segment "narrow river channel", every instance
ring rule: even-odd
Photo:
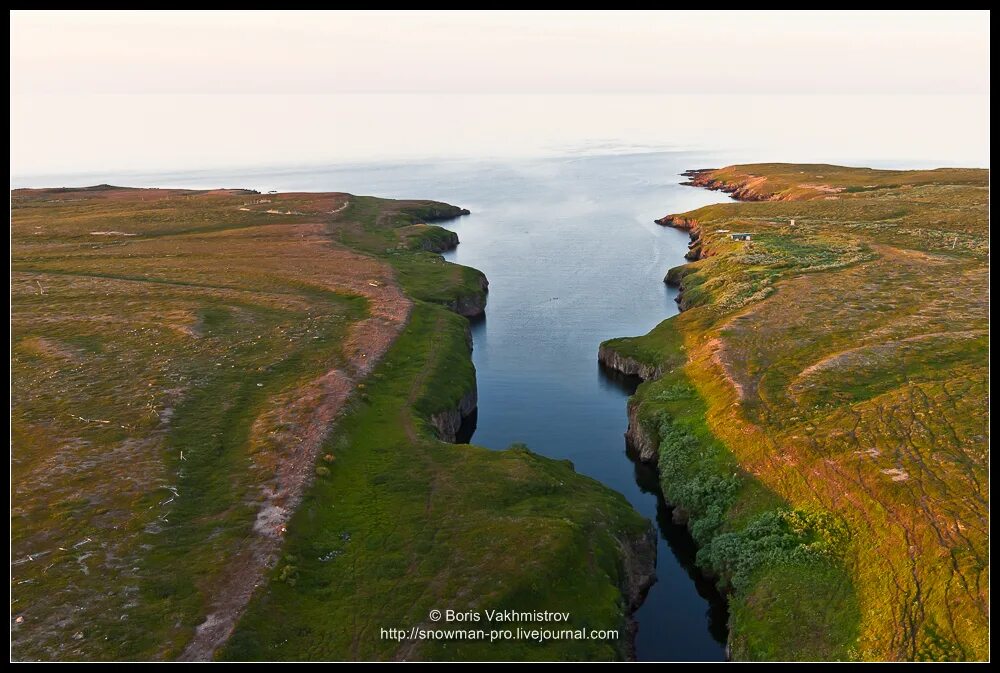
[[[542,454],[571,460],[578,470],[624,494],[659,530],[657,581],[638,613],[637,657],[646,660],[722,660],[727,616],[723,600],[693,569],[695,548],[686,529],[673,523],[661,499],[655,469],[633,463],[625,453],[626,401],[636,384],[600,372],[596,359],[599,342],[610,337],[642,334],[677,310],[672,291],[661,282],[666,269],[684,262],[688,235],[653,224],[652,219],[720,200],[719,195],[678,185],[680,170],[703,165],[693,157],[658,154],[575,158],[491,169],[476,181],[476,193],[457,199],[474,213],[448,226],[458,233],[462,244],[447,258],[483,270],[492,283],[486,319],[473,327],[480,405],[473,442],[498,449],[520,440]]]

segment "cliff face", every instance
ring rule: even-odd
[[[450,220],[470,214],[470,210],[442,203],[435,203],[425,207],[419,214],[421,220],[427,223],[441,222]]]
[[[472,388],[463,395],[455,407],[430,415],[430,421],[442,441],[453,443],[457,442],[457,436],[464,420],[477,409],[477,390],[474,380]]]
[[[688,245],[688,250],[684,257],[689,261],[695,261],[702,258],[704,255],[701,236],[701,229],[697,220],[678,215],[667,215],[659,219],[653,221],[662,226],[674,228],[690,232],[690,241]]]
[[[473,376],[468,382],[468,387],[456,404],[449,408],[433,413],[429,417],[429,422],[434,428],[438,438],[445,442],[456,443],[457,438],[464,421],[476,411],[478,402],[477,383],[477,377]],[[467,324],[465,332],[465,345],[471,355],[473,347],[473,341],[471,332]],[[479,308],[481,316],[485,305],[485,299]],[[483,274],[481,277],[483,284],[488,284]],[[460,298],[456,303],[461,302]],[[463,315],[460,311],[456,311]]]
[[[640,423],[638,403],[634,396],[629,398],[628,407],[628,427],[625,434],[626,447],[630,454],[645,462],[655,464],[657,460],[658,444],[656,438],[646,431]],[[637,376],[644,381],[659,378],[662,372],[659,366],[652,366],[637,359],[623,355],[606,344],[602,344],[599,349],[598,358],[600,363],[609,368],[628,376]]]
[[[599,362],[612,369],[628,376],[636,376],[644,380],[660,377],[661,372],[659,366],[652,366],[630,357],[621,354],[612,348],[602,343],[599,349],[598,358]]]
[[[655,530],[650,526],[643,535],[622,540],[622,556],[624,572],[624,582],[623,593],[627,599],[628,611],[633,612],[641,606],[648,590],[656,581],[655,567],[657,543]]]
[[[680,265],[680,266],[669,268],[664,278],[665,283],[670,286],[680,288],[684,277],[691,271],[691,267],[687,265]]]
[[[655,465],[658,461],[658,441],[655,435],[648,432],[641,424],[639,410],[639,404],[634,396],[629,398],[628,405],[628,425],[625,435],[627,451],[641,461]]]
[[[742,201],[755,201],[786,200],[782,195],[770,193],[762,189],[767,180],[765,177],[750,175],[746,175],[735,181],[724,181],[714,177],[715,169],[701,169],[687,171],[682,174],[690,179],[683,183],[684,185],[701,187],[715,191],[720,191],[730,194],[734,199]]]
[[[650,587],[657,581],[655,571],[657,552],[656,532],[651,525],[643,535],[619,540],[619,545],[623,570],[621,591],[627,602],[626,635],[626,656],[629,661],[635,660],[635,636],[638,630],[638,624],[634,617],[634,613],[643,603]]]
[[[480,318],[485,315],[489,283],[485,275],[480,275],[478,281],[478,291],[471,293],[465,293],[446,304],[449,309],[467,318],[472,319]]]
[[[459,243],[459,238],[457,233],[443,228],[432,237],[428,236],[421,239],[418,248],[429,252],[441,253],[455,249]]]

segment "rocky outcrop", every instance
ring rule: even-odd
[[[646,431],[640,424],[638,402],[634,396],[629,398],[628,407],[628,427],[625,434],[626,448],[629,454],[644,462],[656,464],[658,452],[658,443],[655,437]],[[602,344],[599,349],[598,358],[600,363],[606,367],[626,375],[640,377],[643,381],[659,378],[662,373],[661,368],[621,354],[614,348],[606,344]]]
[[[478,403],[477,380],[474,375],[469,383],[469,387],[453,407],[431,414],[429,420],[439,438],[443,441],[453,443],[457,442],[465,421],[476,412]],[[481,301],[471,300],[466,305],[463,298],[455,299],[448,307],[463,316],[470,317],[482,316],[485,308],[485,295],[488,282],[484,274],[479,274],[480,284],[483,293]],[[471,330],[467,324],[465,332],[465,341],[468,352],[472,353],[473,343]]]
[[[688,297],[684,290],[683,282],[685,277],[696,270],[692,265],[687,264],[670,268],[664,278],[664,283],[679,290],[674,300],[678,305],[678,309],[682,312],[690,308],[691,304],[688,300]]]
[[[660,226],[670,227],[690,231],[694,231],[698,229],[699,225],[698,221],[692,218],[688,218],[681,215],[667,215],[653,221]]]
[[[477,319],[484,316],[487,302],[488,289],[489,283],[485,275],[480,275],[478,282],[478,291],[476,292],[463,294],[449,302],[446,305],[449,309],[469,319]]]
[[[698,169],[685,171],[682,175],[689,178],[683,185],[700,187],[714,191],[719,191],[729,194],[733,199],[741,201],[770,201],[791,200],[790,195],[770,192],[763,187],[767,182],[767,177],[745,174],[734,180],[722,180],[715,177],[717,169]]]
[[[461,297],[448,303],[447,305],[449,309],[469,319],[476,319],[485,316],[486,299],[485,295],[470,295]]]
[[[701,229],[697,220],[680,215],[667,215],[659,219],[653,221],[661,226],[670,227],[687,231],[690,233],[690,241],[688,245],[688,250],[684,257],[689,261],[695,261],[702,258],[703,255],[701,233]]]
[[[463,395],[455,407],[430,415],[430,423],[435,429],[440,439],[447,442],[455,443],[464,420],[473,414],[477,407],[477,391],[474,379],[472,388]]]
[[[462,216],[469,215],[471,211],[467,209],[447,204],[439,203],[425,207],[418,215],[422,221],[426,223],[432,223],[450,220]]]
[[[648,432],[641,423],[639,405],[634,395],[628,399],[628,424],[625,435],[626,449],[630,455],[643,462],[654,464],[658,463],[658,440],[656,436]]]
[[[643,603],[650,587],[655,583],[657,578],[655,572],[657,553],[657,541],[655,529],[650,525],[643,535],[619,540],[619,545],[622,562],[622,583],[621,590],[626,602],[626,655],[629,660],[635,660],[635,637],[638,630],[638,624],[634,617],[634,613]]]
[[[622,355],[615,349],[603,343],[599,348],[598,359],[600,363],[613,370],[628,376],[636,376],[644,380],[659,377],[662,372],[658,366],[653,366],[630,357]]]
[[[441,253],[455,249],[460,242],[457,233],[442,228],[432,236],[426,236],[421,238],[417,248],[428,252]]]
[[[680,288],[684,277],[690,272],[690,268],[687,264],[670,268],[664,278],[664,283],[672,287]]]

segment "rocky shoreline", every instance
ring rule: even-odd
[[[657,378],[661,375],[660,368],[620,354],[612,348],[602,343],[599,349],[598,358],[600,363],[613,370],[627,376],[635,376],[645,380]]]
[[[428,252],[441,253],[450,251],[455,249],[460,242],[457,233],[446,229],[440,228],[441,230],[436,237],[425,237],[421,239],[418,248]]]
[[[478,398],[475,380],[473,380],[471,389],[464,394],[453,408],[435,413],[430,416],[430,423],[435,429],[439,438],[443,441],[451,443],[457,443],[457,438],[464,421],[476,411]]]
[[[628,425],[625,434],[626,452],[633,459],[656,468],[659,475],[659,439],[655,432],[650,432],[642,423],[640,415],[640,404],[638,398],[633,395],[628,399],[627,406]],[[605,366],[617,372],[631,376],[638,376],[644,382],[659,378],[662,374],[659,368],[643,364],[632,358],[619,354],[603,343],[599,352],[599,361]],[[687,511],[674,503],[668,501],[663,493],[664,500],[670,509],[671,519],[675,524],[684,525],[690,530],[691,523]],[[700,567],[701,575],[714,583],[718,578]],[[630,612],[629,619],[630,628],[638,628]],[[726,659],[730,659],[731,641],[726,646]],[[655,578],[645,586],[645,592],[655,582]],[[634,631],[630,635],[630,640],[634,642]],[[640,371],[649,375],[645,377]],[[640,606],[641,602],[632,611]]]
[[[700,187],[713,191],[720,191],[731,195],[733,199],[740,201],[757,201],[782,200],[778,196],[760,193],[757,189],[767,179],[755,176],[747,176],[742,180],[733,182],[720,180],[709,176],[717,169],[692,169],[681,174],[689,179],[681,184],[688,186]]]
[[[679,215],[667,215],[654,221],[657,225],[688,231],[690,235],[688,250],[684,257],[689,263],[702,259],[710,254],[704,244],[701,226],[697,220]],[[688,307],[685,301],[682,283],[684,276],[691,270],[687,263],[669,269],[663,279],[666,284],[679,290],[675,300],[682,312]]]
[[[489,282],[485,275],[480,275],[478,282],[478,291],[473,294],[465,294],[445,304],[450,310],[471,320],[479,319],[485,316],[485,307],[486,309]]]
[[[623,563],[623,584],[621,588],[623,596],[626,600],[626,631],[625,642],[627,659],[633,662],[636,658],[635,641],[639,626],[634,614],[642,605],[650,588],[657,580],[655,571],[657,554],[657,546],[656,531],[651,524],[644,535],[637,538],[627,538],[621,541],[620,547]]]
[[[626,448],[630,455],[641,461],[655,466],[658,461],[658,440],[642,427],[639,417],[639,404],[631,397],[627,404],[628,425],[625,434]]]
[[[688,245],[688,251],[683,257],[689,261],[696,261],[703,257],[702,240],[702,233],[700,225],[696,220],[678,215],[667,215],[662,218],[653,221],[660,226],[675,228],[681,230],[688,231],[690,236],[690,241]]]

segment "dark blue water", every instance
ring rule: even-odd
[[[277,171],[135,176],[127,184],[228,187],[286,190],[341,191],[397,198],[431,198],[470,208],[472,215],[445,225],[458,233],[461,243],[448,259],[484,270],[491,283],[486,319],[472,326],[480,403],[473,442],[497,450],[522,441],[540,454],[571,460],[578,470],[620,492],[659,528],[657,580],[638,614],[637,655],[644,660],[723,660],[727,617],[723,600],[693,569],[694,547],[685,529],[673,524],[660,496],[654,469],[633,463],[625,453],[626,400],[634,384],[601,373],[596,359],[599,342],[610,337],[642,334],[676,311],[673,292],[661,282],[667,268],[683,263],[687,234],[655,225],[652,219],[725,199],[717,193],[680,186],[680,171],[719,163],[704,155],[677,152],[564,158],[501,163],[468,161],[354,166]]]

